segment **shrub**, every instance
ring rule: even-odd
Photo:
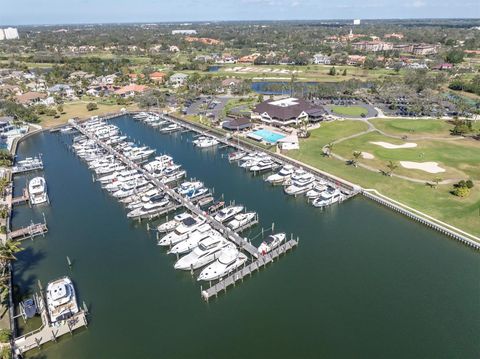
[[[89,103],[88,103],[86,107],[88,111],[92,111],[98,109],[98,107],[96,103],[92,102],[91,102]]]
[[[473,181],[469,179],[470,180],[465,181],[465,183],[466,187],[470,189],[474,187],[474,185]]]
[[[466,197],[469,195],[470,191],[471,190],[467,187],[456,187],[451,193],[456,196],[461,197]]]
[[[8,343],[10,341],[11,335],[11,331],[8,329],[0,329],[0,342],[3,343]]]

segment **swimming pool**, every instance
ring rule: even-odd
[[[286,136],[281,134],[264,129],[263,129],[252,132],[251,134],[260,137],[265,141],[273,144],[275,143]]]

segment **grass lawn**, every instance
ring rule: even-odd
[[[349,120],[340,121],[336,121],[322,123],[320,127],[310,132],[310,136],[308,140],[304,143],[308,146],[312,146],[321,150],[323,146],[331,142],[339,139],[345,137],[368,130],[368,126],[365,122]]]
[[[446,169],[446,172],[435,174],[431,174],[421,170],[406,169],[399,166],[395,173],[414,178],[430,180],[436,177],[440,177],[444,179],[480,179],[480,142],[468,139],[453,141],[431,140],[415,140],[417,147],[413,148],[391,149],[387,149],[369,142],[386,142],[398,145],[405,143],[405,141],[388,138],[376,132],[373,132],[336,144],[332,151],[346,158],[351,158],[354,151],[362,151],[370,153],[374,155],[375,159],[360,159],[360,162],[381,169],[385,169],[386,163],[390,160],[397,162],[401,161],[424,162],[432,161],[438,162],[439,166]]]
[[[384,132],[393,135],[405,136],[416,135],[429,136],[436,137],[434,136],[446,137],[450,135],[450,131],[454,126],[446,121],[438,119],[396,119],[383,118],[379,119],[373,119],[369,120],[375,127]]]
[[[332,112],[338,115],[349,116],[359,117],[364,116],[368,114],[368,110],[363,107],[359,106],[332,106],[331,108]]]
[[[468,198],[459,198],[450,194],[451,186],[447,185],[439,186],[436,190],[425,185],[411,182],[393,177],[389,177],[358,167],[349,166],[340,161],[333,158],[327,158],[322,155],[321,144],[310,138],[301,142],[301,149],[287,153],[291,157],[360,185],[365,188],[372,188],[377,190],[381,193],[447,223],[455,226],[477,236],[480,235],[479,217],[480,199],[480,185],[475,186]]]
[[[124,106],[126,105],[114,105],[98,104],[98,109],[91,111],[86,110],[87,102],[72,102],[63,104],[63,108],[65,113],[56,118],[49,116],[44,115],[40,116],[41,122],[41,126],[45,128],[49,128],[66,123],[70,118],[76,117],[83,118],[100,115],[104,115],[108,113],[119,112],[121,108],[126,108],[130,110],[134,110],[137,109],[136,105]]]
[[[387,177],[360,167],[356,168],[336,159],[323,156],[322,147],[332,141],[366,130],[368,125],[359,121],[346,120],[323,123],[321,127],[312,131],[309,138],[301,141],[299,150],[288,152],[288,156],[338,176],[366,188],[376,189],[381,193],[414,208],[475,235],[480,235],[480,184],[474,187],[469,197],[465,198],[456,197],[450,194],[451,185],[442,185],[435,189],[420,183],[415,183],[395,177]],[[390,150],[368,143],[372,140],[400,144],[404,141],[387,138],[377,133],[370,133],[336,144],[332,151],[348,158],[352,157],[352,151],[361,150],[372,153],[382,160],[368,160],[360,159],[361,162],[375,166],[376,161],[382,169],[388,159],[398,160],[401,156],[406,160],[418,161],[418,153],[420,149],[424,154],[422,161],[432,160],[438,162],[448,167],[447,171],[458,174],[469,175],[474,179],[480,178],[480,143],[470,140],[448,141],[416,141],[419,147],[411,149],[402,149]],[[434,179],[435,175],[421,171],[406,170],[412,178],[415,171],[420,178]],[[398,173],[404,169],[398,168]],[[444,178],[444,174],[439,175]]]

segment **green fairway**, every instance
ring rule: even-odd
[[[407,169],[399,166],[396,173],[414,178],[423,179],[431,179],[436,176],[440,176],[444,179],[455,179],[480,178],[480,143],[470,140],[447,141],[435,140],[416,140],[417,147],[411,148],[388,149],[370,142],[385,142],[397,145],[405,144],[405,141],[390,138],[382,135],[376,132],[373,132],[348,140],[342,142],[335,145],[333,152],[347,158],[351,158],[354,151],[363,151],[374,155],[375,159],[360,159],[361,162],[380,169],[385,169],[386,163],[390,160],[397,162],[401,161],[424,162],[436,162],[447,171],[445,173],[433,174],[420,170]]]
[[[334,114],[345,116],[349,116],[358,117],[365,116],[368,114],[368,110],[363,107],[359,106],[332,106],[331,109]]]
[[[469,197],[465,198],[456,197],[450,194],[451,185],[440,185],[436,190],[422,183],[416,183],[394,177],[389,177],[360,167],[356,168],[334,158],[325,157],[322,150],[323,146],[335,140],[367,130],[367,126],[364,122],[350,120],[325,123],[319,128],[311,132],[311,137],[300,142],[300,150],[287,152],[289,156],[320,169],[331,173],[366,188],[376,189],[383,194],[428,214],[436,218],[473,234],[480,235],[479,217],[480,199],[480,184],[475,186]],[[454,177],[480,179],[480,143],[470,140],[448,141],[435,140],[427,141],[415,141],[418,146],[414,148],[394,149],[386,149],[368,142],[373,141],[381,141],[399,145],[406,141],[389,138],[375,132],[365,134],[334,145],[333,152],[349,159],[356,150],[368,152],[376,157],[370,160],[360,158],[359,162],[384,170],[387,160],[404,160],[417,162],[432,161],[438,162],[441,167],[445,167],[448,172],[437,174],[432,174],[419,170],[408,170],[399,166],[395,173],[428,180],[438,177],[445,179]]]
[[[450,135],[450,131],[453,127],[453,125],[444,120],[428,119],[393,119],[383,118],[381,119],[373,119],[368,121],[378,129],[389,134],[403,136],[415,135],[434,136],[439,136],[446,137]]]

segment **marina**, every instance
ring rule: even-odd
[[[40,134],[19,145],[19,151],[26,156],[39,151],[44,153],[45,169],[53,205],[44,211],[51,230],[46,240],[26,242],[27,251],[20,253],[14,281],[27,291],[36,285],[27,279],[33,276],[48,280],[68,271],[64,255],[70,255],[74,262],[72,275],[79,288],[80,303],[86,297],[94,306],[94,319],[86,331],[78,331],[73,340],[65,339],[61,345],[45,346],[42,352],[49,358],[81,358],[97,356],[127,358],[139,353],[132,349],[141,345],[144,357],[164,356],[172,358],[211,357],[211,352],[201,344],[217,339],[217,357],[228,356],[232,346],[218,339],[234,336],[237,343],[250,343],[236,347],[239,357],[299,357],[317,356],[319,352],[328,357],[349,357],[369,351],[366,344],[374,337],[385,345],[376,348],[382,356],[390,357],[397,341],[412,340],[413,345],[400,351],[402,357],[447,357],[461,348],[461,356],[468,357],[476,346],[468,337],[461,334],[465,328],[479,329],[471,319],[477,309],[469,299],[478,263],[474,252],[465,247],[361,197],[357,197],[322,211],[315,210],[303,196],[286,196],[281,186],[272,186],[264,182],[262,176],[253,176],[226,160],[229,149],[201,150],[191,146],[192,133],[163,134],[125,117],[113,121],[123,132],[157,150],[156,154],[169,153],[189,174],[215,189],[216,198],[223,194],[227,205],[234,199],[259,213],[260,227],[269,228],[274,221],[276,231],[293,232],[300,237],[301,246],[243,284],[237,271],[236,289],[223,294],[225,288],[234,288],[233,282],[217,282],[218,299],[207,305],[197,295],[211,288],[203,283],[198,283],[189,273],[171,270],[175,259],[158,250],[154,233],[145,231],[146,223],[118,219],[125,215],[124,207],[93,182],[91,170],[68,151],[61,134]],[[43,210],[21,206],[13,219],[16,227],[40,221]],[[253,329],[246,323],[234,327],[240,318],[264,318]],[[123,315],[129,315],[131,326],[143,328],[126,336]],[[408,336],[397,328],[406,322],[415,323]],[[265,338],[285,343],[280,347],[265,348]],[[181,336],[189,336],[189,346],[180,345],[178,323],[182,323]],[[151,345],[148,337],[160,332],[159,345]],[[63,182],[83,191],[60,191]],[[437,295],[446,292],[456,293],[454,302]],[[428,278],[415,274],[426,266],[431,269]],[[152,308],[147,317],[138,314],[137,307]],[[72,171],[62,172],[56,162],[70,167]],[[25,260],[35,264],[32,269],[22,267]],[[353,325],[364,318],[361,332]],[[345,344],[345,338],[356,338],[350,347]],[[438,329],[434,334],[423,330],[433,326]],[[453,317],[465,315],[461,324]],[[445,267],[437,266],[437,262],[453,264]],[[82,223],[78,222],[79,213],[84,213]],[[253,238],[259,231],[258,227],[249,237]],[[125,345],[117,346],[119,336]],[[208,170],[215,162],[215,172]],[[373,265],[378,275],[370,273]],[[147,289],[148,296],[138,295]],[[256,335],[267,330],[268,335]],[[16,188],[22,190],[21,180]],[[450,311],[440,310],[447,305]],[[388,316],[388,330],[384,330]]]

